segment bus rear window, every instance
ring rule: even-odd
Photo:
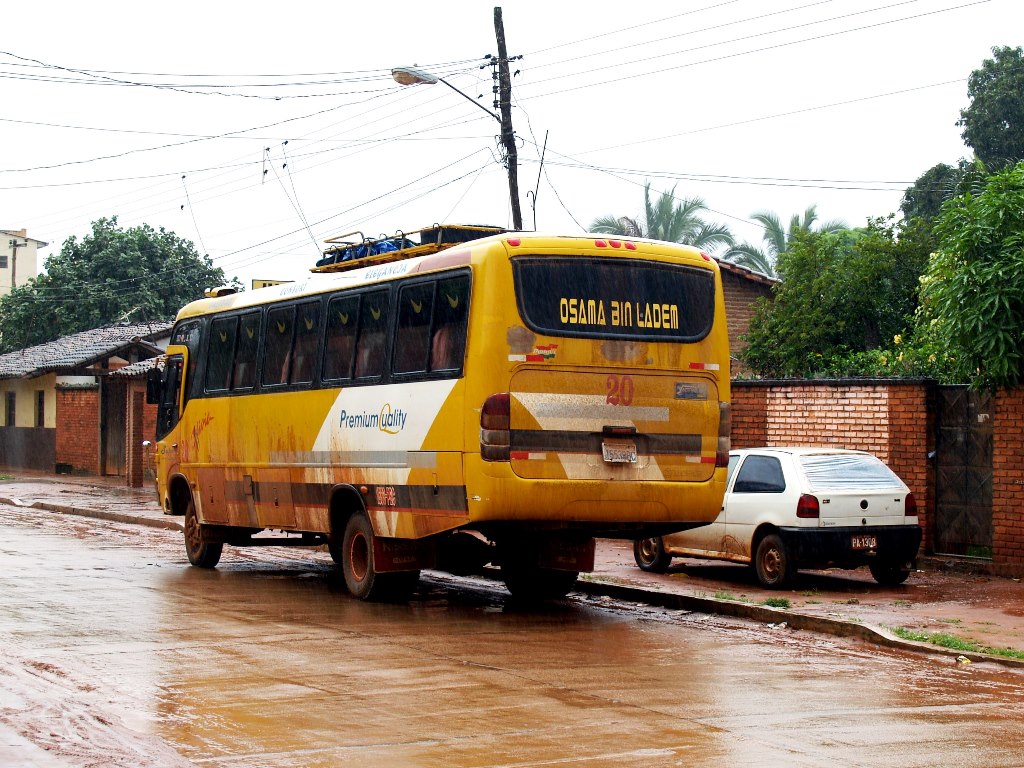
[[[523,320],[531,330],[545,335],[571,337],[638,339],[661,341],[692,342],[705,338],[713,325],[715,300],[713,271],[699,268],[625,259],[522,257],[512,261],[518,307]]]

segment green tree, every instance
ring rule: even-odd
[[[708,250],[732,245],[733,237],[727,226],[709,223],[701,216],[702,212],[709,210],[701,197],[675,199],[675,187],[660,194],[658,200],[652,204],[650,196],[650,182],[644,186],[644,198],[645,208],[643,221],[631,217],[601,216],[591,223],[591,232],[631,237],[642,237],[689,245]]]
[[[943,202],[955,193],[961,176],[955,167],[939,162],[919,177],[912,187],[907,188],[901,202],[900,209],[905,219],[923,218],[929,222],[938,216]]]
[[[162,228],[158,231],[146,225],[125,229],[118,227],[116,217],[98,220],[92,224],[92,232],[79,241],[74,237],[67,238],[59,254],[46,259],[43,273],[18,286],[0,300],[0,351],[7,352],[50,341],[65,335],[106,325],[125,319],[135,321],[171,319],[183,305],[202,296],[205,288],[226,284],[223,269],[213,267],[210,257],[198,255],[193,244]]]
[[[788,250],[790,244],[800,235],[812,232],[827,233],[837,233],[847,229],[847,224],[841,220],[831,220],[817,227],[812,226],[817,219],[816,205],[811,205],[805,211],[802,217],[795,213],[790,220],[788,229],[784,228],[781,220],[776,213],[764,210],[756,212],[750,217],[763,227],[762,247],[745,242],[730,249],[725,255],[725,259],[771,277],[777,277],[776,264],[780,256]]]
[[[1024,48],[992,47],[993,58],[984,60],[981,68],[973,71],[968,80],[968,95],[971,100],[970,106],[961,110],[957,125],[963,128],[962,138],[989,169],[997,170],[1010,166],[1024,159]]]
[[[921,281],[921,303],[914,343],[929,346],[945,356],[952,380],[983,386],[1014,386],[1024,381],[1024,256],[1024,162],[991,176],[980,195],[966,194],[946,202],[936,225],[938,246]]]
[[[939,216],[943,203],[950,198],[967,193],[977,194],[983,189],[990,172],[978,157],[973,160],[961,159],[956,167],[941,163],[932,167],[916,180],[914,185],[905,191],[900,208],[905,219],[919,218],[932,223]]]
[[[756,374],[767,377],[831,375],[853,375],[862,372],[858,356],[892,343],[893,338],[908,332],[917,304],[917,290],[920,276],[927,263],[931,242],[927,227],[895,225],[890,220],[873,220],[856,238],[841,233],[799,231],[779,258],[778,267],[782,281],[776,286],[774,301],[762,301],[756,309],[747,337],[748,345],[739,355]]]

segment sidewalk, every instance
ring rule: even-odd
[[[1024,669],[1024,660],[998,657],[899,639],[891,630],[897,627],[929,635],[949,636],[991,648],[1010,648],[1024,652],[1024,585],[1018,580],[993,577],[962,563],[950,563],[938,558],[922,558],[920,567],[903,586],[883,588],[875,583],[865,569],[803,572],[792,590],[772,591],[760,588],[749,568],[740,565],[677,558],[666,575],[644,573],[634,565],[631,542],[602,540],[598,544],[595,572],[581,577],[580,590],[592,594],[686,610],[743,617],[760,622],[773,629],[805,630],[858,638],[875,643],[978,661],[991,660]],[[56,476],[16,472],[13,480],[0,481],[0,503],[181,531],[182,518],[163,515],[151,484],[139,490],[125,487],[123,478]],[[789,601],[784,607],[767,607],[767,602]]]

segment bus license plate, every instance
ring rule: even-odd
[[[610,463],[637,463],[637,451],[635,441],[629,440],[612,440],[606,439],[602,441],[602,452],[604,461]]]
[[[851,547],[855,550],[868,550],[877,548],[877,540],[875,536],[863,535],[855,535],[851,537]]]

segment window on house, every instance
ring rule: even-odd
[[[16,393],[12,392],[8,392],[6,395],[6,418],[5,425],[9,427],[16,426]]]
[[[36,390],[36,402],[35,425],[38,428],[45,427],[45,391],[41,390]]]
[[[8,255],[0,255],[0,269],[4,269],[8,268]]]

